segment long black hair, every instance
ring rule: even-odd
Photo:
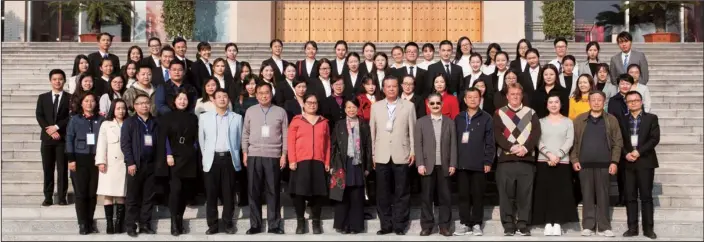
[[[120,98],[115,98],[117,99],[112,100],[111,104],[105,120],[108,121],[112,121],[116,118],[115,116],[115,112],[117,105],[117,103],[123,103],[125,106],[125,117],[122,119],[124,120],[128,118],[129,117],[129,113],[127,108],[127,104],[126,101]]]
[[[214,100],[210,100],[210,95],[208,95],[206,89],[206,85],[212,81],[216,83],[216,90],[222,88],[217,78],[218,77],[212,76],[204,80],[202,87],[202,93],[201,98],[202,96],[201,103],[205,103]]]
[[[115,99],[115,93],[111,86],[113,81],[117,78],[121,78],[123,83],[123,84],[120,90],[118,90],[118,92],[120,95],[121,96],[125,93],[127,84],[127,80],[125,80],[122,76],[118,75],[116,76],[112,76],[108,82],[109,88],[110,91],[106,93],[111,101]]]
[[[474,52],[474,50],[473,45],[471,41],[468,37],[464,36],[463,36],[458,39],[456,50],[454,61],[456,63],[460,60],[463,55],[461,48],[461,43],[465,40],[467,40],[469,42],[470,46],[470,53],[467,54],[470,54]],[[442,45],[443,45],[443,43],[439,44]]]
[[[181,89],[176,93],[174,94],[171,100],[167,100],[170,102],[168,103],[172,110],[177,111],[181,111],[188,110],[191,105],[192,105],[188,99],[188,94],[186,90],[187,89]],[[184,110],[179,110],[176,105],[175,102],[175,100],[182,94],[186,95],[187,101],[190,103],[187,103],[187,105]]]
[[[86,72],[86,73],[90,73],[90,62],[87,56],[82,54],[80,54],[75,57],[73,67],[71,76],[75,76],[81,74],[79,70],[79,68],[80,60],[82,59],[89,63],[89,66]]]
[[[520,47],[521,43],[526,43],[527,47],[526,54],[527,56],[527,50],[532,48],[532,46],[531,42],[525,39],[522,39],[518,41],[516,48],[516,55],[515,60],[520,60],[521,57],[520,52]]]
[[[493,62],[491,61],[496,61],[491,57],[490,52],[491,48],[496,49],[496,53],[502,52],[501,46],[499,44],[495,43],[491,43],[487,48],[486,55],[487,56],[486,60],[484,64],[487,65],[489,65]],[[508,60],[508,54],[507,56],[507,62]]]
[[[132,61],[131,60],[130,56],[133,49],[137,49],[139,53],[139,59],[142,60],[143,58],[143,53],[142,49],[138,46],[134,45],[135,46],[132,46],[128,49],[127,58],[128,61]]]

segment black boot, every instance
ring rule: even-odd
[[[180,235],[179,227],[178,222],[179,222],[178,217],[177,215],[173,215],[172,217],[171,215],[171,235],[176,236]]]
[[[316,219],[312,221],[312,228],[313,234],[321,234],[322,232],[321,220],[320,219]]]
[[[87,230],[88,230],[86,225],[84,224],[79,224],[79,234],[82,235],[86,235],[88,234]]]
[[[125,205],[123,204],[117,204],[115,205],[116,209],[116,218],[114,221],[114,232],[118,234],[120,234],[124,232],[124,228],[125,210]]]
[[[177,218],[178,229],[181,234],[185,234],[183,224],[183,215],[178,215]]]
[[[297,222],[296,234],[304,234],[305,232],[306,222],[305,218],[299,218],[298,217]]]
[[[109,234],[113,234],[115,230],[113,222],[113,219],[114,205],[110,204],[111,205],[104,205],[105,216],[106,222],[106,233]]]

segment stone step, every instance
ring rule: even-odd
[[[664,103],[652,103],[652,109],[700,109],[700,110],[704,108],[704,105],[701,103],[666,103],[662,102]]]
[[[125,241],[129,240],[134,241],[143,240],[160,241],[177,240],[186,241],[198,241],[215,240],[222,241],[226,240],[241,241],[274,241],[283,239],[281,235],[272,235],[264,233],[257,235],[244,235],[244,231],[249,228],[242,228],[245,230],[238,230],[237,234],[231,235],[222,233],[214,235],[194,234],[185,234],[178,237],[174,237],[169,234],[167,230],[161,231],[154,235],[141,235],[137,238],[131,238],[124,234],[114,235],[99,234],[83,235],[77,235],[76,232],[69,232],[46,234],[28,233],[30,234],[9,234],[1,236],[3,241],[24,241],[50,240],[54,239],[58,236],[69,241],[106,241],[110,240]],[[295,241],[387,241],[392,240],[415,241],[424,241],[430,239],[441,238],[445,241],[464,241],[471,237],[460,236],[442,237],[436,233],[430,237],[426,237],[415,234],[408,234],[402,237],[394,235],[376,235],[374,231],[367,230],[367,233],[351,235],[343,235],[332,232],[328,232],[317,235],[309,234],[290,236],[286,237],[286,240]],[[526,241],[606,241],[613,240],[613,238],[601,237],[597,236],[585,237],[580,236],[577,232],[564,234],[563,236],[557,237],[550,236],[546,237],[542,234],[534,231],[532,236],[528,237],[505,237],[500,234],[502,231],[496,229],[497,235],[487,235],[480,237],[482,240],[491,241],[512,241],[520,239]],[[664,237],[658,232],[658,239],[668,241],[697,241],[702,239],[699,237]],[[626,241],[640,241],[646,237],[619,238],[619,240]],[[289,233],[293,233],[292,229]]]
[[[32,232],[41,231],[48,233],[58,232],[65,233],[76,233],[78,226],[75,219],[67,219],[63,220],[3,220],[2,224],[3,234],[8,234],[12,233],[21,234],[31,234]],[[656,223],[654,229],[659,236],[666,237],[679,237],[696,235],[700,235],[702,231],[702,225],[701,221],[697,222],[681,221],[671,221],[673,222]],[[208,229],[206,219],[198,218],[200,219],[191,219],[183,221],[187,232],[194,234],[202,234]],[[499,236],[503,234],[503,229],[499,220],[492,220],[486,222],[484,226],[484,233],[488,236]],[[563,230],[568,231],[564,238],[578,236],[582,226],[578,223],[569,223],[562,226]],[[153,222],[153,228],[163,234],[169,231],[170,227],[170,222],[166,219],[161,219]],[[339,235],[334,232],[332,219],[326,219],[322,222],[324,234],[334,234],[334,238],[328,238],[336,241],[338,237],[345,237]],[[627,227],[625,221],[620,221],[616,220],[611,222],[612,230],[619,235],[626,231]],[[241,235],[251,226],[249,220],[235,220],[236,232]],[[282,227],[287,234],[294,234],[296,223],[296,219],[288,219],[283,221]],[[368,234],[372,234],[380,228],[379,219],[366,220],[366,228]],[[411,221],[407,232],[410,236],[420,233],[420,223],[417,219]],[[541,238],[543,233],[543,227],[536,226],[530,230],[537,238]],[[99,219],[95,222],[99,231],[105,231],[105,220]],[[380,240],[386,240],[398,238],[396,235],[388,235],[384,237],[380,237]],[[111,235],[108,239],[126,238],[125,235]],[[456,229],[461,227],[459,220],[455,220],[453,224]],[[284,234],[273,238],[285,239]],[[523,238],[515,237],[511,240],[523,240]],[[140,238],[148,238],[149,236],[140,235]],[[441,238],[435,234],[432,238]],[[688,231],[683,235],[681,231]],[[250,235],[244,240],[249,240]],[[214,237],[208,237],[208,239],[214,239]],[[405,236],[401,237],[405,241]],[[425,241],[429,238],[425,236]]]
[[[681,109],[677,110],[669,109],[651,109],[651,113],[658,115],[660,117],[679,117],[683,118],[692,117],[703,117],[704,115],[704,110],[690,109]],[[3,110],[3,112],[10,111],[8,110]]]

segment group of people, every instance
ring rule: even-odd
[[[582,235],[614,236],[609,220],[609,176],[619,175],[620,203],[627,204],[628,226],[625,237],[638,235],[639,199],[642,207],[642,234],[654,239],[652,194],[654,170],[658,165],[655,149],[660,138],[657,116],[651,113],[646,55],[631,49],[632,37],[626,32],[617,35],[621,53],[612,57],[609,65],[599,60],[599,43],[587,43],[587,60],[580,64],[567,51],[567,40],[558,37],[554,42],[557,58],[541,67],[538,52],[526,39],[518,42],[513,62],[497,43],[489,45],[485,57],[473,50],[469,38],[459,38],[453,59],[453,43],[445,39],[439,45],[440,60],[436,62],[434,44],[419,46],[413,42],[392,48],[393,63],[371,43],[364,44],[361,55],[348,51],[345,40],[335,43],[335,60],[317,59],[317,42],[309,41],[303,45],[306,57],[294,63],[282,60],[283,41],[271,40],[272,57],[264,61],[257,76],[247,62],[237,61],[238,47],[233,42],[225,45],[226,57],[211,61],[211,44],[199,42],[196,62],[185,57],[187,41],[179,37],[165,47],[157,37],[148,40],[150,56],[144,57],[140,46],[130,47],[127,63],[119,69],[119,57],[109,52],[112,36],[106,33],[98,34],[98,52],[76,57],[71,78],[58,68],[49,72],[51,91],[38,96],[36,118],[42,129],[41,149],[44,172],[44,206],[53,206],[54,166],[58,176],[58,205],[67,205],[68,170],[74,187],[80,234],[98,233],[93,218],[98,196],[102,194],[108,233],[153,234],[151,214],[155,203],[167,203],[171,216],[171,235],[184,234],[183,217],[186,206],[204,189],[208,234],[219,233],[221,221],[226,233],[234,233],[234,205],[249,206],[251,227],[246,234],[263,233],[262,196],[266,195],[268,233],[283,234],[280,198],[282,186],[292,197],[297,219],[297,234],[306,233],[305,209],[311,207],[312,233],[322,234],[321,211],[330,198],[335,204],[334,229],[341,234],[364,232],[365,204],[376,204],[381,229],[376,234],[404,234],[409,224],[411,188],[418,184],[421,195],[421,236],[429,236],[438,225],[440,235],[482,235],[487,174],[495,170],[504,235],[531,235],[529,226],[545,225],[544,235],[562,235],[564,223],[578,222],[577,202],[583,202]],[[453,176],[457,176],[461,228],[451,231]],[[434,217],[434,206],[440,207],[438,219]],[[218,217],[218,204],[223,206],[222,216]],[[417,62],[421,50],[424,61]]]

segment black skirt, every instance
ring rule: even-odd
[[[325,170],[325,166],[322,161],[306,160],[305,161],[297,162],[297,166],[296,170],[290,172],[289,189],[289,193],[293,195],[304,196],[327,196],[328,192],[327,184],[328,184],[327,178]]]
[[[573,194],[572,173],[571,164],[559,164],[555,167],[551,167],[545,162],[537,162],[536,167],[536,176],[534,186],[532,224],[537,225],[548,223],[555,223],[562,224],[570,222],[578,222],[577,206]]]

